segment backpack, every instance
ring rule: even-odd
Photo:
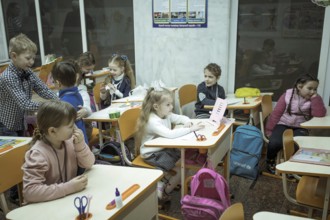
[[[262,133],[257,127],[250,125],[241,125],[243,126],[238,126],[234,134],[234,138],[230,155],[230,174],[239,176],[244,177],[250,179],[256,180],[259,174],[259,161],[261,157],[261,153],[263,145],[263,138]]]
[[[202,168],[194,175],[190,185],[191,191],[191,195],[186,195],[182,198],[181,203],[181,211],[184,219],[189,220],[218,220],[221,215],[230,205],[229,190],[228,185],[226,181],[222,176],[212,169],[208,168]]]
[[[114,141],[105,142],[99,153],[98,156],[99,159],[102,160],[109,162],[114,165],[119,165],[123,166],[127,165],[122,154],[121,149],[120,143]],[[125,145],[125,148],[126,154],[129,160],[131,161],[133,156],[131,154],[128,148]]]

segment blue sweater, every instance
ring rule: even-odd
[[[82,98],[78,90],[78,87],[69,87],[71,88],[64,89],[59,91],[59,97],[61,101],[64,101],[70,103],[76,110],[77,111],[79,110],[78,106],[83,106],[84,103]],[[85,127],[84,121],[82,119],[75,121],[76,126],[80,129],[81,129],[84,135],[85,143],[87,144],[89,143],[88,140]]]

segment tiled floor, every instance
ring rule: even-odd
[[[307,209],[302,208],[298,206],[293,205],[286,200],[283,193],[282,185],[282,181],[279,179],[261,175],[258,179],[254,186],[255,187],[250,188],[252,181],[244,178],[233,176],[230,180],[230,192],[234,197],[231,202],[234,203],[238,202],[242,202],[244,207],[245,217],[246,220],[253,220],[253,214],[260,211],[269,211],[279,213],[286,213],[290,209],[303,211],[307,213]],[[173,217],[180,219],[183,219],[180,210],[180,191],[174,191],[172,195],[172,199],[170,207],[167,211],[161,210],[160,209],[160,213]],[[290,183],[290,189],[294,194],[296,183]],[[0,220],[5,220],[5,217],[1,211],[0,214]],[[320,217],[321,213],[317,211],[313,217]],[[15,205],[10,204],[10,208],[16,208]]]

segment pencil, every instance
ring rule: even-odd
[[[196,138],[198,138],[198,136],[195,131],[192,132],[195,134]]]

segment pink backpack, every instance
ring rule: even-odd
[[[230,205],[229,190],[228,185],[226,181],[222,176],[212,169],[206,168],[201,168],[193,177],[190,187],[191,189],[191,195],[185,195],[181,201],[181,209],[184,219],[189,220],[218,220],[221,215]]]

